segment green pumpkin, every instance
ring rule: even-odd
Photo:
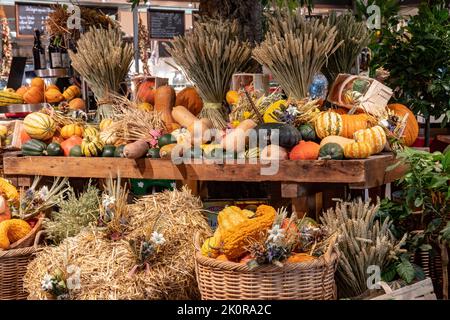
[[[103,149],[102,156],[103,157],[114,157],[114,155],[116,148],[114,145],[105,145]]]
[[[117,157],[124,158],[124,154],[123,153],[124,147],[127,145],[123,144],[125,145],[121,145],[117,147],[116,148],[114,153],[114,157]]]
[[[146,156],[148,158],[152,158],[157,159],[155,158],[160,158],[160,149],[158,148],[150,148],[147,153]]]
[[[46,151],[47,155],[52,156],[61,156],[63,153],[63,151],[59,143],[53,142],[48,145]]]
[[[279,135],[279,139],[278,146],[289,149],[293,147],[298,144],[302,137],[298,129],[291,125],[282,123],[265,123],[259,125],[255,127],[259,139],[261,135],[268,145],[273,143],[272,139],[275,132],[274,130],[278,130]],[[262,134],[261,130],[266,130],[265,134]]]
[[[308,141],[312,141],[316,140],[316,135],[315,130],[312,125],[308,124],[304,124],[300,126],[299,125],[298,129],[300,132],[303,140]]]
[[[81,152],[81,147],[80,145],[76,145],[72,147],[69,152],[69,156],[74,157],[82,157],[83,155],[82,150]]]
[[[43,156],[47,154],[47,145],[42,141],[35,139],[31,139],[22,145],[22,154],[26,156]]]
[[[175,137],[171,134],[166,134],[162,136],[158,139],[158,144],[159,148],[161,148],[166,145],[171,144],[177,143],[177,141]]]
[[[340,160],[344,159],[344,151],[342,147],[339,144],[335,143],[327,143],[321,147],[319,151],[319,160],[327,160],[325,159],[334,160]]]

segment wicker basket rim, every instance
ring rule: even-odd
[[[309,261],[293,263],[286,263],[281,266],[271,265],[267,265],[259,266],[253,269],[251,269],[245,264],[238,263],[229,261],[222,261],[212,258],[203,256],[200,251],[196,251],[196,259],[197,263],[205,266],[227,270],[231,271],[252,272],[278,272],[283,271],[302,270],[313,269],[325,266],[328,267],[334,265],[334,264],[338,257],[338,253],[332,251],[329,262],[326,261],[323,255],[316,259]]]

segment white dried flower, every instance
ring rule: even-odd
[[[163,245],[165,243],[165,239],[163,235],[155,231],[154,231],[151,236],[151,240],[154,244],[159,245]]]
[[[41,282],[41,286],[44,291],[49,291],[53,289],[53,279],[51,275],[47,273],[44,276],[42,281]]]
[[[277,243],[284,239],[284,231],[286,231],[279,226],[281,225],[275,225],[269,231],[268,241],[270,242]]]
[[[40,199],[46,199],[49,193],[48,187],[47,186],[43,186],[39,191],[38,195]]]
[[[114,205],[116,200],[113,196],[109,196],[106,194],[103,195],[102,204],[104,208],[108,208],[110,205]]]

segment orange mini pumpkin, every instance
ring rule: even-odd
[[[69,109],[74,110],[84,110],[85,108],[85,103],[83,99],[79,98],[73,98],[69,103]]]
[[[17,88],[16,94],[17,94],[23,97],[25,93],[29,90],[29,87],[25,86],[20,87],[18,90]]]
[[[64,100],[64,97],[60,91],[52,88],[45,92],[45,98],[47,102],[52,103],[58,103]]]
[[[24,101],[29,104],[35,104],[42,103],[44,100],[44,95],[43,90],[38,87],[31,87],[23,96]]]
[[[76,124],[68,124],[70,125],[65,125],[61,130],[61,136],[65,139],[67,139],[74,135],[76,136],[83,137],[83,134],[84,130],[83,126]]]
[[[316,258],[306,253],[297,253],[293,255],[292,255],[288,258],[286,262],[289,263],[298,263],[312,261],[316,259]]]
[[[38,77],[32,78],[30,86],[33,87],[39,88],[42,93],[45,89],[45,83],[43,79]]]
[[[304,141],[302,140],[301,142],[292,149],[289,155],[289,159],[292,160],[315,160],[317,159],[319,155],[320,145],[314,142],[310,141]]]
[[[139,85],[137,92],[137,98],[140,102],[144,102],[149,103],[154,106],[155,101],[154,96],[155,98],[155,91],[154,87],[155,85],[154,81],[145,81]]]

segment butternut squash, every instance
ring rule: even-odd
[[[193,122],[197,120],[197,117],[191,113],[188,109],[183,106],[176,106],[172,111],[171,113],[174,120],[183,127],[188,128]]]
[[[248,141],[248,137],[247,132],[257,126],[256,122],[251,119],[248,119],[243,121],[232,131],[227,134],[223,139],[221,143],[222,148],[228,151],[235,152],[242,152],[245,148]]]
[[[154,109],[162,114],[162,119],[167,127],[171,127],[174,120],[171,113],[174,106],[175,106],[176,96],[175,90],[170,86],[163,86],[156,89],[155,93],[154,102]]]

